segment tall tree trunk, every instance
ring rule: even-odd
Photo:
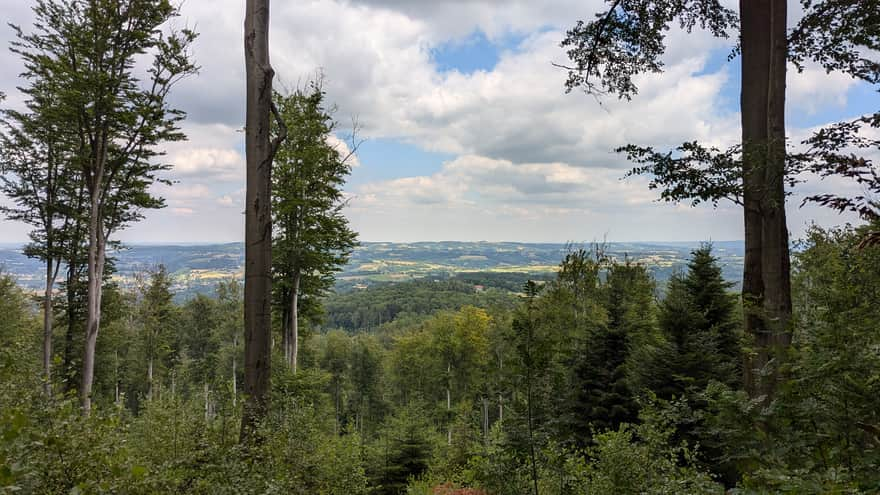
[[[89,224],[88,277],[88,296],[85,344],[83,359],[82,380],[80,392],[83,414],[87,416],[90,412],[91,406],[96,344],[100,325],[103,271],[104,267],[105,251],[103,225],[100,214],[100,200],[102,193],[100,185],[103,180],[100,173],[93,178],[94,184],[91,193],[91,204]]]
[[[53,292],[55,280],[58,272],[57,267],[53,262],[51,251],[51,244],[48,244],[47,250],[46,273],[46,281],[44,297],[43,320],[43,357],[44,379],[44,392],[47,397],[51,397],[52,393],[52,378],[51,374],[52,358],[52,345],[53,323],[54,312],[53,309]],[[51,228],[47,228],[47,237],[51,237]]]
[[[147,396],[147,400],[151,401],[153,397],[153,360],[152,356],[148,359],[147,382],[148,387]]]
[[[483,432],[484,440],[487,440],[489,435],[489,399],[485,397],[481,397],[482,407],[482,428]]]
[[[740,0],[742,60],[741,118],[742,122],[745,249],[743,284],[744,321],[746,333],[755,339],[756,354],[747,358],[744,368],[744,383],[751,396],[772,395],[773,383],[761,383],[759,371],[790,344],[788,325],[791,314],[790,269],[784,193],[785,132],[784,111],[786,63],[786,0]]]
[[[114,353],[114,390],[114,403],[118,406],[120,405],[119,374],[119,365],[118,350],[115,350]]]
[[[767,326],[771,333],[771,348],[774,355],[784,359],[784,353],[791,343],[790,323],[792,311],[789,242],[785,206],[785,162],[786,156],[785,107],[787,49],[787,3],[783,0],[777,0],[771,3],[770,16],[770,72],[768,92],[768,144],[764,202],[761,209],[764,213],[763,234],[764,247],[762,265],[764,272],[764,310],[768,320]]]
[[[237,359],[236,355],[237,351],[237,338],[235,335],[233,338],[233,345],[232,368],[232,403],[234,409],[237,405]]]
[[[334,434],[338,436],[339,434],[339,429],[340,403],[340,395],[339,384],[340,378],[336,376],[335,381],[335,413]]]
[[[498,397],[498,406],[499,416],[498,420],[501,424],[503,421],[503,414],[504,410],[503,403],[503,397],[501,392],[499,392]],[[499,371],[503,373],[503,357],[499,352]]]
[[[451,411],[451,392],[450,388],[451,376],[451,363],[447,363],[447,377],[446,396],[446,408],[447,412]],[[452,440],[452,427],[451,422],[447,430],[447,444],[451,446]]]
[[[208,422],[210,417],[209,398],[209,387],[207,381],[204,384],[204,418],[206,423]]]
[[[269,0],[247,0],[244,29],[244,41],[246,73],[246,227],[245,237],[246,251],[244,300],[245,310],[245,372],[244,389],[246,401],[243,413],[240,440],[247,443],[258,423],[266,414],[269,398],[271,351],[271,254],[272,242],[271,193],[271,168],[275,145],[270,141],[270,113],[272,109],[272,80],[274,73],[269,60],[268,34],[269,24]]]
[[[283,290],[281,298],[282,301],[281,306],[281,310],[282,314],[281,323],[282,348],[284,356],[284,361],[289,367],[290,358],[289,349],[290,321],[290,311],[291,313],[289,291]]]
[[[298,354],[298,299],[301,277],[299,270],[295,270],[293,278],[290,305],[290,319],[289,326],[290,334],[288,337],[289,353],[289,365],[295,374],[297,370]]]
[[[75,307],[76,303],[76,279],[77,267],[74,261],[75,255],[68,262],[66,282],[67,316],[67,326],[65,334],[63,361],[64,385],[63,389],[66,393],[75,390],[73,376],[75,367],[73,362],[74,344],[74,333],[76,330],[76,319],[77,312]]]

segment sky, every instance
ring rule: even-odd
[[[637,77],[640,94],[628,102],[565,91],[566,72],[552,65],[567,62],[560,41],[578,19],[588,19],[604,5],[598,0],[323,0],[275,1],[271,4],[270,55],[278,88],[297,88],[321,71],[340,127],[333,139],[342,150],[348,146],[352,121],[358,122],[361,144],[345,192],[349,202],[345,212],[362,241],[466,240],[543,242],[741,240],[742,213],[734,204],[695,207],[660,203],[644,177],[621,180],[631,165],[611,150],[628,143],[668,148],[693,139],[723,148],[738,142],[739,59],[727,62],[732,43],[700,32],[669,31],[664,74]],[[128,243],[234,242],[243,240],[244,224],[244,77],[242,0],[185,0],[177,26],[188,25],[200,33],[192,52],[202,71],[173,88],[172,103],[189,115],[182,127],[189,140],[165,146],[173,185],[153,188],[168,201],[166,209],[146,212],[146,218],[118,235]],[[876,110],[880,101],[874,88],[810,65],[801,74],[789,69],[787,101],[788,135],[796,142],[818,126]],[[815,207],[799,207],[804,193],[852,190],[850,184],[825,180],[802,185],[789,200],[789,228],[794,239],[802,236],[810,221],[831,226],[856,219]],[[0,90],[8,95],[6,106],[20,107],[21,63],[13,53],[0,51]],[[33,21],[28,0],[0,3],[0,17],[28,29]],[[0,243],[26,240],[27,226],[0,219]],[[0,26],[0,43],[8,46],[13,31]]]

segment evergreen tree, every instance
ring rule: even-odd
[[[613,263],[609,265],[602,290],[604,307],[608,317],[607,323],[591,329],[585,342],[572,365],[572,382],[573,398],[571,406],[577,415],[571,425],[574,443],[586,447],[594,431],[616,430],[621,423],[634,422],[637,418],[638,408],[628,381],[627,370],[630,351],[634,341],[647,339],[655,329],[653,309],[653,281],[644,266],[627,260],[623,263]]]
[[[709,333],[713,339],[719,366],[715,379],[733,386],[741,383],[741,366],[743,357],[741,348],[738,315],[738,305],[735,295],[730,292],[735,284],[724,280],[718,258],[713,255],[711,244],[705,244],[693,252],[689,262],[687,276],[684,283],[694,308],[700,314],[700,320],[697,324],[696,331]]]
[[[864,116],[821,129],[804,143],[810,150],[804,153],[787,153],[785,115],[786,72],[790,64],[801,72],[809,60],[830,72],[839,72],[872,85],[880,81],[880,66],[874,56],[880,44],[876,15],[880,1],[802,0],[802,13],[789,31],[787,0],[741,1],[737,13],[718,0],[608,0],[608,8],[587,22],[579,21],[561,42],[573,64],[568,70],[567,89],[581,88],[594,95],[613,94],[628,100],[638,93],[637,78],[641,74],[662,72],[667,33],[674,24],[689,32],[699,27],[722,39],[735,32],[735,52],[741,62],[741,144],[724,151],[689,141],[669,152],[631,145],[619,149],[640,166],[631,173],[652,175],[651,188],[660,188],[662,198],[669,201],[714,202],[727,198],[743,208],[745,251],[742,291],[746,332],[755,342],[756,351],[744,369],[744,382],[752,396],[772,396],[778,374],[771,372],[767,381],[762,370],[774,360],[777,367],[792,339],[790,324],[792,313],[789,241],[785,211],[786,187],[797,181],[797,172],[805,168],[824,176],[839,175],[853,180],[864,189],[878,191],[877,175],[871,168],[870,152],[879,142],[869,136],[880,126],[880,114]],[[808,198],[837,209],[856,211],[866,219],[875,211],[867,194],[849,198],[833,192]]]
[[[143,357],[146,361],[146,400],[152,400],[157,382],[161,382],[165,369],[170,363],[173,342],[176,332],[176,308],[172,301],[173,297],[171,290],[172,281],[164,265],[160,264],[156,270],[150,273],[148,286],[144,287],[141,297],[139,318],[142,331]]]
[[[739,383],[739,365],[741,355],[733,295],[727,291],[733,285],[723,280],[717,260],[712,254],[710,244],[693,251],[686,274],[675,273],[669,280],[665,298],[659,305],[658,321],[660,333],[658,338],[634,346],[631,364],[633,387],[649,389],[661,399],[693,398],[693,394],[704,390],[710,381],[719,381],[732,387]]]

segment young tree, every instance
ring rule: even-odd
[[[787,0],[740,1],[739,16],[716,0],[660,1],[616,0],[592,22],[578,22],[563,42],[574,65],[569,68],[568,91],[579,86],[594,94],[612,93],[628,100],[638,89],[632,78],[640,73],[661,72],[666,30],[676,21],[687,32],[698,26],[709,29],[715,36],[727,37],[730,30],[737,29],[742,68],[741,123],[743,142],[725,153],[690,142],[669,153],[633,146],[623,147],[630,159],[646,165],[633,172],[654,174],[653,187],[662,187],[664,200],[716,201],[728,197],[743,207],[746,250],[744,263],[743,292],[746,332],[756,341],[757,353],[744,368],[746,386],[753,395],[773,394],[774,382],[761,383],[755,370],[764,368],[790,346],[791,301],[789,243],[785,217],[785,188],[788,174],[813,162],[841,163],[835,147],[812,144],[816,152],[794,155],[786,155],[784,118],[786,67],[789,60],[801,71],[805,60],[813,60],[829,71],[841,71],[872,84],[880,80],[880,64],[869,58],[880,45],[880,33],[876,29],[876,13],[880,4],[875,1],[802,0],[805,15],[789,34],[787,30]]]
[[[632,350],[631,367],[633,386],[650,389],[661,399],[670,400],[684,397],[691,399],[694,394],[702,392],[712,380],[731,385],[739,384],[739,365],[741,358],[734,299],[727,291],[733,285],[724,281],[716,258],[711,253],[711,245],[705,245],[693,252],[686,274],[676,273],[668,280],[666,295],[659,305],[658,319],[660,334],[657,342],[646,342]]]
[[[264,417],[268,406],[271,356],[271,280],[272,230],[271,201],[271,172],[274,156],[286,136],[286,127],[272,101],[272,82],[274,72],[269,60],[268,32],[269,26],[269,0],[247,0],[244,27],[244,48],[246,75],[246,115],[245,140],[247,169],[246,184],[244,323],[245,329],[245,374],[244,391],[247,397],[242,419],[240,439],[244,442],[249,441],[258,421]],[[275,115],[279,125],[277,135],[273,138],[270,131],[270,112]]]
[[[349,403],[354,420],[354,430],[363,436],[374,431],[384,412],[382,392],[383,365],[384,351],[375,335],[363,333],[353,337],[350,358],[350,379],[352,387]]]
[[[44,391],[48,397],[52,391],[53,322],[54,318],[53,295],[56,280],[69,245],[72,225],[77,222],[78,211],[71,209],[78,197],[75,183],[79,180],[72,158],[69,144],[63,142],[64,133],[59,131],[59,123],[52,121],[47,115],[57,88],[52,82],[38,81],[23,90],[28,97],[28,114],[12,110],[4,110],[3,129],[0,133],[0,190],[16,203],[16,207],[0,207],[0,211],[10,219],[22,221],[35,227],[30,236],[32,241],[25,249],[25,255],[39,259],[45,263],[45,286],[43,296],[43,369]]]
[[[525,301],[523,306],[513,320],[512,325],[513,334],[516,341],[516,352],[519,359],[526,390],[526,429],[528,453],[530,464],[533,494],[539,495],[539,480],[536,456],[534,414],[535,407],[534,402],[535,374],[541,363],[542,359],[541,353],[536,348],[536,336],[537,324],[535,316],[535,300],[539,291],[537,284],[530,280],[524,285]]]
[[[23,77],[35,81],[61,81],[64,85],[53,101],[51,118],[65,124],[59,129],[74,146],[71,151],[80,170],[88,198],[88,294],[86,334],[80,395],[84,414],[89,414],[94,375],[95,347],[100,326],[102,284],[108,239],[114,232],[141,218],[143,209],[162,207],[163,201],[149,193],[149,186],[162,179],[157,175],[170,166],[155,162],[162,153],[157,148],[161,143],[185,139],[177,127],[185,114],[168,106],[168,94],[176,82],[198,70],[189,58],[188,48],[197,35],[191,30],[162,30],[163,26],[179,15],[178,9],[167,0],[38,0],[34,10],[36,21],[33,34],[25,34],[16,27],[15,51],[24,59],[26,70]],[[146,55],[151,58],[145,85],[141,80],[139,61]]]
[[[587,331],[587,336],[572,363],[572,396],[570,407],[575,411],[574,418],[570,421],[575,443],[582,447],[589,445],[593,431],[616,430],[622,423],[633,422],[637,417],[638,408],[627,375],[627,365],[630,358],[630,352],[635,343],[647,339],[654,331],[653,296],[653,282],[645,267],[628,261],[624,263],[613,263],[608,266],[606,280],[601,289],[601,297],[607,320],[595,325]]]
[[[273,264],[276,292],[280,295],[282,312],[282,342],[286,362],[296,372],[299,332],[300,300],[315,301],[333,286],[333,273],[341,269],[356,243],[356,234],[349,228],[348,221],[341,212],[344,204],[341,187],[351,170],[350,159],[354,156],[352,151],[343,154],[339,148],[330,142],[336,125],[330,113],[324,107],[324,95],[320,79],[310,83],[308,92],[298,90],[287,96],[275,96],[280,115],[291,132],[291,137],[282,144],[276,156],[272,180],[272,203],[275,229]]]
[[[239,337],[242,326],[242,286],[234,277],[226,281],[221,281],[217,286],[217,296],[220,315],[218,324],[220,335],[224,343],[223,347],[226,355],[219,365],[224,369],[217,371],[221,374],[229,373],[231,384],[232,405],[236,406],[238,392],[240,356]],[[230,367],[229,371],[224,371],[228,363]]]
[[[334,430],[335,435],[340,433],[340,415],[343,405],[343,386],[348,374],[351,357],[351,338],[343,332],[337,330],[326,334],[325,344],[321,358],[321,367],[330,373],[335,415]]]
[[[150,274],[149,283],[143,290],[140,305],[139,320],[143,330],[143,349],[147,364],[147,389],[146,396],[148,401],[154,399],[155,367],[161,364],[171,350],[171,340],[176,312],[176,308],[173,303],[173,294],[171,290],[172,281],[164,265],[160,265],[157,269]]]

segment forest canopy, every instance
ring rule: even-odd
[[[30,233],[21,253],[38,263],[40,288],[26,287],[0,266],[0,493],[502,495],[737,493],[880,493],[880,179],[876,163],[880,114],[862,104],[857,115],[804,129],[791,126],[797,90],[788,77],[817,70],[874,93],[880,80],[880,2],[872,0],[741,1],[737,11],[719,0],[606,0],[593,12],[565,12],[568,31],[541,29],[499,53],[494,67],[445,67],[459,46],[438,44],[404,7],[385,6],[379,23],[371,6],[350,2],[358,13],[356,24],[340,12],[333,23],[402,36],[420,32],[415,52],[387,49],[352,74],[317,70],[291,87],[283,68],[316,64],[328,54],[317,44],[270,45],[270,32],[325,26],[302,5],[273,3],[299,24],[269,23],[270,0],[245,0],[236,70],[222,57],[243,110],[233,125],[209,125],[184,111],[214,102],[199,62],[199,19],[184,19],[184,7],[168,0],[33,0],[31,25],[11,25],[10,52],[23,67],[13,94],[0,93],[0,214]],[[583,233],[577,219],[601,217],[619,190],[626,204],[655,203],[646,220],[692,232],[686,222],[662,217],[708,203],[707,215],[735,215],[744,250],[730,254],[743,269],[740,284],[711,241],[697,243],[680,266],[654,255],[654,264],[609,252],[604,243],[570,243],[550,262],[525,244],[498,243],[499,263],[490,269],[481,244],[462,254],[440,241],[430,247],[474,270],[447,273],[448,265],[426,261],[419,276],[381,270],[413,262],[375,242],[388,259],[366,261],[337,280],[358,251],[364,212],[410,220],[398,228],[430,237],[448,224],[469,225],[488,203],[501,227],[527,225],[538,235],[549,225],[573,237]],[[220,276],[204,268],[209,293],[182,292],[175,270],[154,261],[123,277],[116,268],[126,231],[171,204],[171,216],[197,216],[193,205],[208,199],[214,216],[233,217],[245,243],[241,269]],[[702,69],[665,65],[681,39],[724,44],[740,96],[729,120],[737,137],[668,135],[675,121],[655,118],[656,103],[639,98],[665,77],[691,78]],[[528,77],[528,93],[511,91],[507,99],[534,101],[527,112],[472,126],[468,100],[493,109],[495,91],[530,46],[554,35],[568,62],[543,63],[554,74],[553,99],[573,90],[571,108],[605,107],[638,115],[618,132],[605,120],[583,132],[541,124],[546,113],[562,120],[563,108],[543,108],[548,88]],[[338,103],[359,106],[367,101],[391,107],[396,126],[367,125],[381,136],[371,154],[358,120],[341,124]],[[813,220],[795,237],[791,212],[807,203],[846,214],[851,222],[832,227]],[[241,132],[238,149],[181,148],[188,136],[230,131]],[[424,118],[451,132],[426,146],[417,129]],[[383,62],[399,58],[413,63],[411,81],[383,71]],[[626,163],[616,168],[571,144],[581,139]],[[428,176],[382,176],[403,163],[432,170]],[[359,81],[356,93],[331,92],[336,77]],[[502,43],[507,34],[488,33],[467,42],[476,46]],[[368,85],[395,79],[392,92],[375,99]],[[574,150],[593,165],[577,167],[558,158]],[[180,179],[205,176],[225,185],[183,185]],[[360,168],[377,158],[390,163],[382,174]],[[198,252],[203,267],[234,259]],[[621,209],[618,222],[646,225],[626,216],[639,209]],[[425,56],[433,73],[422,78],[416,66]],[[477,145],[486,127],[498,139]],[[694,87],[683,84],[674,93],[683,100]],[[351,45],[377,45],[367,34]],[[418,211],[437,225],[422,225]],[[470,88],[465,99],[452,86]]]

